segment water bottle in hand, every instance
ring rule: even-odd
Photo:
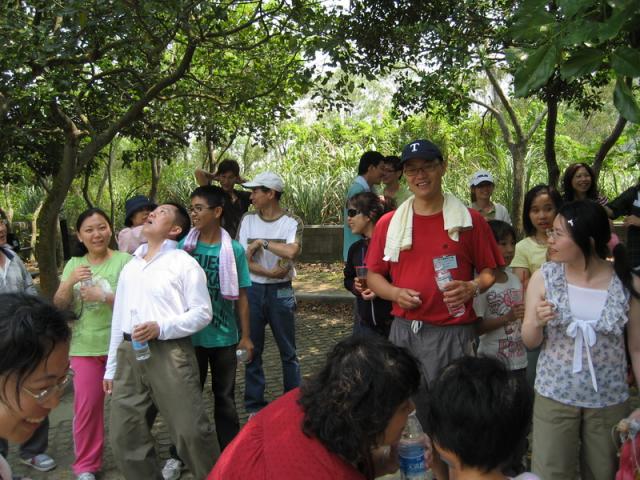
[[[243,348],[236,350],[236,355],[238,362],[245,364],[249,363],[249,353],[247,349]]]
[[[92,277],[91,278],[85,279],[80,282],[80,287],[85,289],[93,287],[97,285]],[[99,307],[99,303],[94,301],[83,301],[83,308],[86,310],[94,310]]]
[[[425,480],[428,478],[427,473],[427,466],[425,462],[425,447],[424,443],[425,435],[414,410],[409,416],[398,445],[398,450],[401,480]]]
[[[137,360],[142,361],[147,360],[151,355],[150,349],[147,341],[142,342],[136,341],[132,339],[132,345]],[[131,310],[132,330],[135,330],[136,325],[142,323],[136,309]]]
[[[444,292],[445,285],[454,280],[451,273],[449,270],[438,270],[435,276],[436,282],[440,291]],[[458,317],[462,316],[465,312],[465,308],[464,304],[453,306],[446,304],[448,309],[449,314],[454,317]]]

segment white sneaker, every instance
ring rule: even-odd
[[[82,472],[77,478],[77,480],[96,480],[96,479],[93,473],[89,472]]]
[[[164,480],[178,480],[181,476],[181,472],[183,465],[181,461],[173,458],[169,458],[162,469],[162,475]]]

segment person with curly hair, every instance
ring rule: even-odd
[[[392,306],[390,301],[378,297],[367,286],[362,274],[366,275],[366,255],[370,240],[376,223],[388,208],[380,197],[372,192],[363,192],[351,197],[348,212],[348,223],[353,233],[360,234],[363,238],[354,243],[349,250],[347,260],[344,267],[344,287],[355,296],[356,304],[354,323],[354,333],[376,333],[388,338],[391,324],[393,320],[391,313]]]
[[[357,336],[340,341],[330,353],[323,368],[299,388],[289,392],[262,410],[249,421],[223,453],[207,480],[266,479],[357,480],[370,479],[395,471],[398,466],[395,448],[400,438],[408,417],[415,407],[411,399],[419,387],[420,373],[416,360],[405,350],[378,336],[363,337]]]

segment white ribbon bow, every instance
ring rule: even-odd
[[[598,390],[595,372],[590,352],[590,348],[596,343],[596,333],[591,323],[579,319],[575,319],[567,326],[566,334],[575,339],[574,345],[573,366],[572,372],[575,373],[582,371],[582,355],[583,345],[586,351],[589,369],[591,376],[593,388],[597,392]]]

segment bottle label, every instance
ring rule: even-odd
[[[141,350],[147,348],[147,342],[141,342],[133,340],[132,341],[132,346],[134,350]]]
[[[399,457],[400,468],[403,473],[408,476],[420,474],[424,474],[426,471],[426,467],[424,457],[424,448],[420,445],[412,445],[405,451]]]

